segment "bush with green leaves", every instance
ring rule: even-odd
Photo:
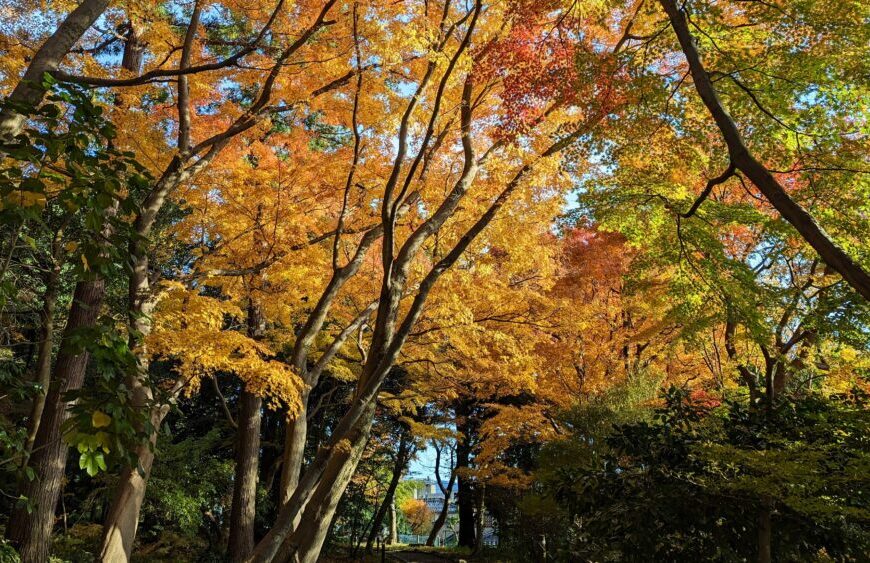
[[[576,427],[569,439],[549,445],[541,460],[539,493],[525,500],[527,509],[546,507],[567,527],[564,535],[550,535],[551,550],[556,547],[560,560],[629,561],[745,561],[757,558],[760,514],[770,514],[772,559],[782,561],[808,561],[828,558],[845,561],[859,561],[870,552],[870,414],[865,396],[857,391],[846,396],[811,395],[784,399],[771,410],[751,408],[741,401],[719,405],[708,396],[672,387],[662,394],[663,406],[654,410],[651,418],[621,423],[617,412],[605,432],[588,432],[589,425]]]
[[[232,492],[233,462],[225,457],[221,447],[226,435],[219,427],[200,437],[190,436],[173,443],[169,436],[162,436],[158,446],[161,462],[155,466],[149,482],[148,492],[142,512],[144,523],[142,540],[147,542],[158,536],[166,529],[184,536],[194,537],[213,521],[218,528],[229,518],[229,509]]]

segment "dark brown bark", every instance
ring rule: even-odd
[[[260,444],[261,398],[244,390],[240,398],[235,475],[230,522],[228,550],[230,559],[233,563],[244,561],[252,552],[255,544],[254,531],[254,521],[256,509],[256,495],[258,475],[258,463]]]
[[[137,25],[130,21],[126,25],[126,32],[122,62],[122,68],[138,75],[141,72],[143,57],[145,50],[145,45],[141,38],[141,32]]]
[[[20,552],[23,561],[41,563],[47,560],[51,532],[55,521],[55,509],[60,495],[69,448],[63,440],[61,426],[69,417],[65,396],[68,392],[80,389],[84,380],[89,354],[76,349],[70,345],[70,340],[79,330],[95,326],[105,294],[105,285],[102,279],[79,282],[76,286],[73,301],[64,331],[60,350],[56,361],[53,380],[48,392],[29,462],[35,473],[35,479],[25,484],[21,492],[32,505],[32,512],[28,513],[24,507],[19,507],[13,512],[7,535]]]
[[[676,0],[659,0],[668,16],[687,61],[697,91],[716,123],[727,145],[731,164],[747,176],[785,220],[792,224],[808,244],[813,247],[825,263],[840,274],[847,283],[866,299],[870,300],[870,276],[840,246],[836,244],[810,214],[791,198],[783,187],[763,164],[754,157],[746,145],[735,123],[721,102],[713,84],[704,66],[688,26],[686,15],[678,6]]]
[[[455,408],[457,425],[457,429],[462,435],[456,444],[456,468],[458,475],[458,482],[457,501],[459,522],[458,541],[460,546],[472,548],[476,545],[476,535],[474,514],[475,494],[475,488],[467,472],[470,465],[471,451],[470,437],[472,430],[470,420],[472,413],[471,405],[465,401],[459,401]]]
[[[243,562],[252,552],[255,544],[254,530],[261,430],[261,398],[245,390],[241,394],[239,402],[235,473],[232,506],[231,507],[228,552],[231,562]],[[252,299],[248,305],[247,335],[255,340],[261,337],[264,323],[260,309]]]
[[[403,429],[395,459],[391,479],[388,485],[385,496],[374,517],[366,544],[366,552],[371,554],[373,545],[382,528],[383,522],[394,502],[394,495],[410,457],[410,442],[405,431]]]
[[[43,92],[40,86],[44,73],[57,70],[63,59],[83,35],[107,8],[110,0],[83,0],[66,18],[36,52],[22,78],[9,96],[9,100],[37,105],[42,100]],[[24,123],[23,115],[10,111],[5,111],[0,114],[0,139],[7,139],[20,133]]]

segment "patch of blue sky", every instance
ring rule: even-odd
[[[424,448],[418,450],[410,462],[407,471],[406,478],[419,479],[435,479],[435,469],[436,451],[430,442],[427,442]],[[448,481],[452,468],[448,466],[450,465],[449,456],[442,455],[442,459],[439,468],[439,473],[443,481]],[[449,429],[455,432],[455,425],[450,424]]]
[[[28,11],[22,10],[21,0],[0,0],[0,14],[15,14],[15,17],[3,17],[0,21],[0,29],[5,35],[28,38],[37,42],[37,38],[41,38],[48,35],[58,27],[60,20],[67,13],[54,11],[47,5],[43,4],[44,9],[36,9]]]

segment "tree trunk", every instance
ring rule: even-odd
[[[457,495],[457,500],[459,523],[459,528],[458,541],[460,546],[467,547],[474,547],[475,543],[474,500],[474,488],[469,478],[465,474],[460,474],[458,480],[459,483]],[[463,457],[459,447],[457,450],[458,464],[463,463]],[[468,467],[463,465],[458,465],[458,467]],[[467,460],[467,455],[464,459]]]
[[[269,563],[275,561],[316,561],[336,506],[356,468],[369,435],[376,403],[372,401],[354,404],[339,424],[327,447],[321,449],[300,480],[292,497],[281,509],[273,527],[257,545],[248,563]],[[348,424],[352,419],[356,424]]]
[[[774,397],[778,397],[783,394],[786,390],[791,374],[788,367],[784,362],[777,360],[775,365],[773,377],[772,386]]]
[[[458,440],[456,447],[456,465],[458,476],[457,504],[458,508],[459,525],[458,542],[460,546],[472,548],[476,545],[475,536],[474,503],[475,492],[473,484],[467,472],[470,464],[471,449],[470,442],[471,429],[468,420],[471,414],[471,410],[467,402],[461,401],[455,407],[456,412],[457,428],[463,436]]]
[[[149,262],[142,240],[132,240],[129,247],[132,265],[128,293],[128,323],[130,327],[130,349],[136,351],[139,365],[134,373],[128,374],[125,383],[131,391],[131,403],[132,408],[150,409],[150,435],[148,440],[136,448],[138,467],[125,467],[117,484],[112,503],[104,523],[99,560],[103,563],[120,563],[129,561],[138,525],[139,515],[154,458],[158,432],[163,419],[169,411],[169,405],[154,405],[154,395],[147,378],[150,360],[143,340],[151,333],[151,317],[153,305],[149,300],[150,295]],[[142,214],[135,224],[136,232],[144,237],[148,235],[150,226],[141,226]],[[153,205],[142,211],[153,218],[159,210]]]
[[[288,503],[298,485],[304,459],[307,434],[307,405],[310,391],[306,390],[302,392],[300,399],[302,410],[292,419],[288,419],[286,424],[280,495],[281,507]]]
[[[788,193],[764,165],[753,156],[747,147],[734,121],[722,104],[701,59],[688,25],[685,15],[674,0],[659,0],[668,16],[689,66],[695,87],[722,134],[727,145],[732,165],[741,171],[747,176],[785,220],[791,223],[808,244],[813,247],[825,263],[839,273],[847,283],[866,299],[870,301],[870,275],[839,246],[830,237],[807,211],[791,198]]]
[[[58,293],[58,281],[60,269],[56,262],[51,268],[46,277],[46,290],[43,296],[43,304],[40,316],[41,318],[40,337],[34,381],[40,386],[38,394],[34,398],[28,423],[28,430],[23,462],[26,465],[32,449],[44,410],[51,379],[51,364],[53,347],[54,317]]]
[[[132,21],[127,21],[127,32],[125,38],[123,55],[122,60],[122,68],[131,72],[137,75],[141,72],[142,63],[145,47],[141,39],[141,34],[136,24]]]
[[[389,535],[388,544],[391,545],[398,543],[397,520],[397,512],[395,500],[395,496],[394,494],[390,500],[389,513],[390,518],[389,525]]]
[[[36,52],[26,71],[8,98],[11,101],[38,105],[44,94],[41,85],[44,73],[57,70],[63,59],[83,35],[107,8],[110,0],[83,0],[66,18]],[[0,140],[9,139],[20,133],[24,124],[24,117],[17,112],[6,110],[0,113]]]
[[[79,282],[76,286],[59,353],[56,361],[54,377],[45,400],[45,405],[35,438],[29,464],[34,470],[36,476],[34,480],[23,485],[21,493],[34,505],[29,515],[25,507],[18,507],[13,513],[7,535],[20,552],[23,562],[42,563],[47,560],[50,537],[55,518],[55,510],[60,493],[69,449],[62,436],[61,426],[69,417],[65,396],[68,392],[80,389],[84,380],[89,354],[73,348],[68,342],[81,330],[95,325],[105,294],[105,285],[102,279]]]
[[[756,406],[760,398],[755,376],[744,363],[740,363],[734,339],[736,328],[733,312],[729,306],[726,312],[727,317],[724,334],[724,343],[727,354],[730,360],[738,362],[737,367],[738,372],[743,382],[748,388],[750,399],[750,405]]]
[[[479,494],[477,495],[476,504],[477,504],[475,517],[476,535],[476,541],[472,555],[476,555],[483,548],[484,536],[485,512],[485,485],[481,485],[479,488]]]
[[[148,442],[137,447],[138,467],[126,467],[122,470],[112,503],[104,523],[99,559],[100,563],[120,563],[129,561],[138,526],[139,514],[145,494],[146,486],[154,460],[158,429],[169,410],[168,406],[153,408],[151,414],[151,425],[155,429]],[[148,404],[151,400],[151,392],[149,388],[138,385],[133,391],[133,404]]]
[[[240,397],[237,437],[235,473],[232,505],[231,509],[228,548],[230,560],[235,563],[244,561],[254,549],[254,530],[261,428],[261,414],[262,398],[243,390]],[[260,309],[252,298],[248,304],[247,321],[247,336],[256,340],[261,337],[264,327],[264,320]]]
[[[759,513],[758,528],[758,563],[771,563],[771,533],[772,529],[771,522],[771,511],[769,506],[765,505],[761,509]]]
[[[765,385],[766,405],[769,411],[775,406],[776,393],[774,389],[774,381],[775,371],[777,367],[777,362],[769,358],[765,358]]]
[[[256,508],[256,497],[258,474],[258,463],[260,444],[261,398],[244,390],[240,398],[240,406],[238,420],[238,437],[236,449],[236,462],[232,506],[231,510],[228,549],[230,559],[233,563],[244,561],[254,549],[254,523]]]
[[[391,506],[394,506],[394,495],[408,461],[410,450],[410,442],[406,433],[403,428],[397,451],[392,474],[385,496],[374,517],[367,541],[366,546],[366,552],[371,554],[373,545],[382,528],[383,522]]]
[[[446,492],[444,492],[444,502],[440,512],[433,525],[426,543],[427,546],[435,546],[435,541],[446,521],[449,513],[449,509],[452,490],[455,481],[456,473],[454,470],[451,474],[448,484]]]
[[[294,532],[286,538],[278,552],[275,561],[279,562],[292,561],[300,563],[316,563],[338,504],[347,486],[355,471],[367,443],[372,423],[374,411],[373,402],[367,413],[358,423],[356,428],[350,430],[333,451],[331,458],[312,495],[299,516]]]

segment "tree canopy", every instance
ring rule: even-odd
[[[0,496],[3,560],[315,562],[322,557],[364,558],[380,540],[423,535],[430,546],[454,540],[470,557],[517,560],[860,560],[868,551],[867,425],[870,359],[870,165],[868,158],[867,4],[858,0],[543,0],[165,0],[53,0],[0,5]]]

